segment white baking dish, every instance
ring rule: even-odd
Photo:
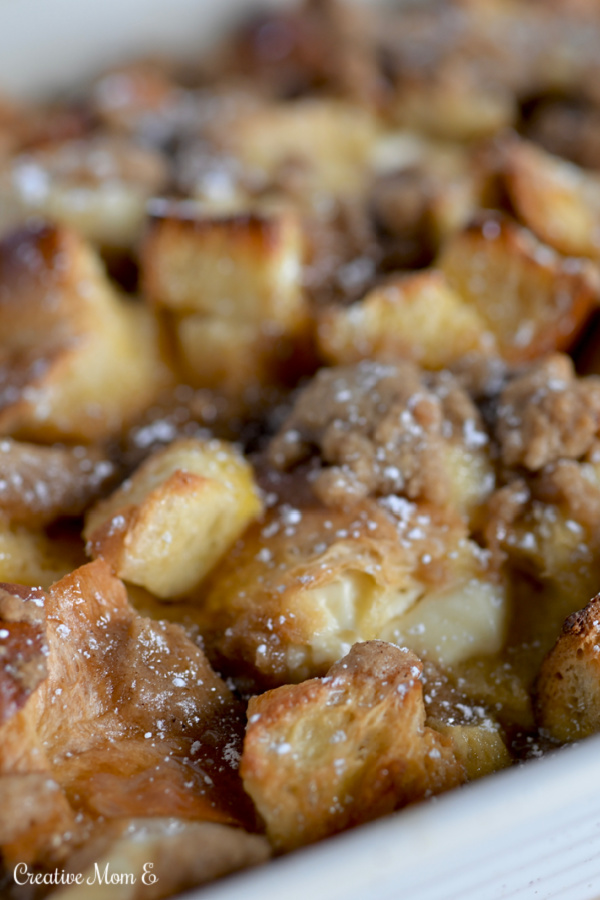
[[[275,861],[260,869],[243,873],[188,895],[206,900],[304,900],[395,900],[502,900],[507,897],[534,900],[589,900],[600,897],[600,736],[540,760],[500,773],[440,798]],[[111,62],[154,50],[190,52],[205,45],[237,15],[256,6],[255,0],[0,0],[0,89],[23,97],[65,88]]]

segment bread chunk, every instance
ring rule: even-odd
[[[287,166],[295,163],[305,170],[309,194],[356,194],[364,187],[370,158],[378,133],[377,121],[369,109],[333,98],[318,98],[314,97],[285,103],[267,103],[240,115],[233,121],[225,119],[222,125],[217,124],[212,130],[216,143],[238,160],[254,177],[265,185],[277,181]]]
[[[0,776],[43,774],[58,785],[55,795],[77,815],[77,827],[55,831],[43,829],[36,862],[65,858],[75,841],[84,838],[86,826],[100,817],[122,819],[139,816],[161,816],[236,824],[253,822],[234,766],[240,747],[241,713],[229,690],[211,669],[203,654],[178,625],[144,619],[129,605],[123,584],[111,574],[102,560],[84,566],[55,584],[48,593],[6,584],[0,596],[5,673],[14,672],[0,687],[3,720],[0,726]],[[14,834],[4,833],[3,853],[13,840],[27,841],[21,817],[13,818]]]
[[[118,490],[88,512],[84,533],[91,556],[104,558],[121,578],[143,586],[160,598],[174,598],[192,591],[230,548],[252,520],[260,514],[262,505],[250,466],[231,445],[214,440],[181,439],[150,456]]]
[[[270,321],[283,327],[293,325],[304,316],[304,303],[300,282],[303,248],[303,240],[299,221],[292,212],[244,213],[220,216],[203,215],[201,209],[190,205],[166,204],[164,215],[156,205],[142,253],[145,291],[155,305],[182,314],[200,313],[205,316],[257,324]]]
[[[434,77],[430,73],[419,81],[407,79],[396,89],[392,111],[395,124],[407,129],[422,132],[434,138],[451,141],[468,141],[488,137],[511,125],[516,117],[516,105],[511,93],[499,85],[482,84],[463,66],[451,64],[436,70]]]
[[[136,880],[110,885],[110,900],[160,900],[243,868],[266,862],[271,854],[267,839],[240,829],[216,823],[187,821],[183,819],[138,817],[133,819],[117,820],[95,828],[90,839],[69,858],[64,871],[83,874],[83,884],[59,888],[54,893],[55,900],[87,900],[91,884],[99,871],[103,874],[107,865],[109,874],[131,876]]]
[[[49,144],[15,156],[0,177],[0,229],[3,233],[24,223],[33,216],[46,218],[76,230],[85,238],[109,248],[129,248],[138,240],[145,220],[147,200],[166,184],[168,174],[165,161],[159,153],[115,137],[95,135],[88,137]]]
[[[2,849],[3,865],[9,871],[19,864],[34,865],[42,859],[50,864],[61,836],[78,829],[75,814],[59,785],[47,772],[14,772],[0,775],[0,801],[2,805],[2,823],[0,827],[0,845]],[[60,849],[55,855],[60,859]]]
[[[436,731],[450,739],[456,758],[462,766],[469,781],[488,775],[512,765],[512,758],[498,729],[485,724],[455,724],[435,723],[430,722]]]
[[[473,684],[463,677],[465,667],[458,667],[461,689],[456,687],[456,670],[450,675],[431,662],[425,661],[423,671],[423,686],[427,725],[451,740],[455,755],[463,767],[468,780],[473,780],[512,765],[512,757],[507,746],[506,739],[497,717],[498,708],[491,708],[469,693]],[[495,665],[491,657],[490,666]]]
[[[194,386],[219,389],[230,397],[243,399],[253,389],[287,380],[293,382],[310,362],[310,319],[301,280],[304,251],[304,240],[299,218],[289,209],[224,215],[212,215],[181,205],[167,205],[165,214],[155,216],[143,248],[142,265],[147,295],[156,306],[167,310],[177,349],[177,356],[182,377]]]
[[[549,154],[539,147],[528,142],[514,140],[508,143],[504,152],[505,164],[505,177],[511,200],[519,217],[535,234],[542,241],[565,255],[600,260],[600,176],[596,173],[583,170],[574,164]]]
[[[481,315],[450,289],[441,273],[431,270],[422,273],[400,276],[367,294],[360,302],[349,307],[333,307],[323,311],[319,318],[318,331],[319,349],[325,361],[331,365],[348,365],[363,359],[373,359],[389,362],[402,358],[411,360],[427,369],[443,369],[467,353],[476,351],[493,352],[496,341]]]
[[[301,374],[312,371],[313,361],[307,318],[289,327],[270,322],[258,324],[225,317],[192,314],[180,317],[175,323],[174,330],[178,348],[178,363],[186,382],[196,387],[217,390],[233,401],[243,403],[256,394],[258,388],[276,385],[293,385]]]
[[[91,443],[112,436],[144,409],[171,378],[162,358],[156,321],[148,309],[118,297],[92,250],[76,233],[61,227],[32,223],[0,242],[0,433],[38,442],[65,441]]]
[[[562,632],[553,648],[543,662],[536,688],[536,718],[541,729],[556,741],[565,742],[574,741],[598,732],[600,728],[600,597],[596,596],[584,609],[574,613],[565,621]]]
[[[253,525],[210,578],[200,616],[208,654],[221,670],[252,686],[271,687],[322,674],[357,641],[379,638],[405,644],[436,661],[449,664],[479,653],[494,652],[503,644],[507,609],[504,585],[479,548],[466,538],[465,528],[459,519],[441,516],[438,510],[391,496],[379,502],[363,501],[345,510],[283,504],[270,510],[264,520]]]
[[[443,248],[437,264],[444,273],[451,288],[484,319],[490,331],[495,335],[500,354],[510,363],[527,362],[553,350],[569,349],[598,301],[600,283],[597,271],[585,260],[563,259],[550,247],[537,241],[531,233],[500,214],[483,214],[472,224],[449,239]]]
[[[420,660],[410,651],[379,641],[355,644],[347,655],[333,666],[325,677],[296,685],[286,685],[250,700],[241,769],[244,785],[265,822],[269,838],[278,850],[289,850],[366,821],[460,784],[465,777],[448,741],[425,725]]]

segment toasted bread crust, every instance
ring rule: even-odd
[[[251,468],[232,446],[224,442],[181,439],[150,456],[113,495],[89,510],[84,531],[90,556],[104,558],[120,577],[145,587],[161,598],[171,598],[191,593],[227,552],[250,523],[260,514],[262,506]]]
[[[82,567],[53,586],[48,594],[4,585],[1,595],[6,665],[1,692],[3,716],[1,727],[0,776],[42,772],[57,784],[53,791],[59,808],[79,812],[81,825],[100,817],[169,816],[234,823],[252,822],[252,816],[228,758],[239,743],[242,713],[225,684],[214,674],[202,653],[179,626],[142,618],[128,603],[126,590],[101,559]],[[44,830],[38,851],[41,858],[51,851],[70,850],[62,834]],[[27,836],[16,822],[14,833],[6,836],[6,846]],[[33,623],[29,623],[31,604],[37,607]],[[31,660],[43,663],[32,669]],[[5,680],[14,665],[12,680]],[[32,838],[38,839],[32,822]]]
[[[529,231],[519,226],[503,214],[480,214],[469,226],[449,239],[442,251],[438,264],[453,289],[480,314],[496,338],[500,353],[508,362],[516,364],[534,359],[554,350],[568,349],[586,322],[600,295],[600,280],[597,270],[585,260],[564,260],[551,247],[539,243]]]
[[[577,611],[567,618],[556,644],[544,660],[536,686],[536,717],[541,728],[553,739],[561,742],[577,740],[600,731],[600,595],[592,599],[584,609]]]
[[[245,784],[266,824],[268,836],[278,849],[290,849],[318,839],[461,783],[465,777],[448,741],[425,726],[420,660],[410,652],[379,641],[355,644],[350,653],[331,668],[325,678],[311,680],[297,686],[287,685],[250,700],[241,772]]]

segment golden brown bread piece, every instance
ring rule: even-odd
[[[65,866],[65,871],[84,874],[83,884],[60,888],[52,894],[58,900],[88,900],[90,889],[87,878],[96,879],[98,869],[103,875],[107,864],[109,873],[133,876],[134,880],[110,885],[110,900],[159,900],[246,867],[266,862],[271,854],[267,838],[217,823],[187,821],[183,819],[137,817],[132,819],[119,819],[96,827],[85,844],[72,855]]]
[[[102,135],[51,143],[15,156],[0,175],[0,230],[2,234],[23,224],[31,217],[45,218],[77,230],[84,238],[110,248],[130,248],[139,237],[145,220],[145,207],[149,198],[166,184],[168,172],[164,159],[156,152],[124,140]]]
[[[598,527],[598,510],[600,506],[600,480],[595,463],[561,460],[547,466],[540,474],[512,482],[493,497],[487,528],[488,544],[505,559],[510,582],[509,590],[512,598],[512,615],[504,657],[507,675],[511,669],[521,685],[510,686],[511,676],[505,684],[516,700],[521,693],[520,706],[524,709],[545,655],[551,649],[566,617],[582,607],[597,586],[600,557],[600,531]],[[492,703],[494,697],[516,711],[515,705],[501,684],[504,680],[501,668],[495,673],[482,665],[479,675],[472,670],[481,697]]]
[[[157,323],[148,309],[119,297],[106,276],[97,256],[81,237],[66,228],[33,222],[0,241],[0,433],[43,442],[58,440],[91,443],[114,435],[149,404],[171,378],[162,358]]]
[[[348,365],[363,359],[373,359],[389,362],[402,358],[411,360],[427,369],[443,369],[467,353],[477,351],[494,352],[495,339],[485,321],[477,311],[463,302],[460,296],[450,289],[441,273],[432,269],[421,273],[400,275],[369,292],[360,302],[348,307],[333,307],[323,311],[318,318],[318,346],[323,359],[330,365]]]
[[[451,740],[456,757],[463,767],[468,780],[473,780],[511,765],[513,760],[506,737],[498,717],[499,707],[494,708],[469,693],[471,685],[462,679],[463,667],[457,667],[461,675],[457,679],[455,666],[445,671],[427,659],[424,663],[422,678],[427,725]],[[457,680],[461,683],[461,688],[457,688]]]
[[[443,68],[433,69],[422,79],[407,79],[399,85],[395,93],[391,112],[394,123],[400,127],[424,133],[434,138],[453,141],[470,141],[487,137],[511,125],[516,117],[515,99],[508,90],[500,86],[482,83],[462,65],[452,62]]]
[[[571,163],[550,154],[533,144],[525,141],[510,140],[504,149],[504,175],[512,203],[520,219],[536,234],[539,239],[565,255],[600,260],[600,178],[597,173],[586,171]]]
[[[305,173],[307,195],[304,199],[316,201],[323,194],[351,195],[360,193],[367,183],[369,162],[379,130],[379,124],[372,110],[331,97],[308,97],[289,102],[262,103],[241,112],[234,118],[224,116],[221,122],[217,116],[209,131],[220,152],[234,157],[258,185],[266,186],[278,183],[290,166],[299,166]]]
[[[196,387],[216,388],[233,397],[242,397],[256,386],[294,380],[310,363],[310,318],[301,280],[305,249],[300,218],[290,209],[257,210],[230,214],[210,214],[195,204],[157,204],[142,250],[142,273],[147,296],[156,307],[164,309],[174,337],[181,376]]]
[[[380,502],[362,501],[345,510],[284,503],[272,508],[263,520],[252,525],[210,578],[199,614],[207,651],[219,668],[251,686],[271,687],[322,674],[357,641],[379,638],[405,644],[447,665],[477,653],[496,652],[503,640],[507,607],[504,584],[479,548],[467,538],[464,524],[457,518],[444,516],[434,507],[414,504],[393,496]]]
[[[595,596],[585,608],[572,614],[564,623],[562,633],[543,662],[536,686],[535,708],[538,725],[548,735],[556,741],[565,742],[578,740],[597,732],[600,728],[600,596]]]
[[[202,388],[212,389],[224,395],[234,403],[255,403],[261,389],[279,385],[293,385],[300,376],[314,371],[308,317],[290,329],[266,321],[259,324],[225,318],[192,314],[179,317],[174,323],[174,332],[178,353],[178,366],[186,383]]]
[[[153,213],[142,253],[145,293],[156,306],[183,314],[200,313],[209,317],[229,318],[256,324],[266,321],[283,326],[293,325],[305,314],[300,282],[303,248],[303,239],[297,216],[288,211],[245,213],[217,216],[204,213],[200,205],[165,203],[163,207],[157,202],[151,208]]]
[[[57,805],[79,815],[79,827],[69,828],[71,838],[45,827],[29,843],[39,861],[68,853],[71,840],[80,840],[86,823],[99,817],[168,816],[251,825],[252,813],[244,799],[235,767],[240,746],[241,712],[226,685],[214,674],[200,650],[178,626],[143,618],[129,605],[124,587],[101,560],[82,567],[53,586],[48,594],[5,584],[3,593],[1,642],[6,649],[6,662],[14,665],[12,680],[1,686],[5,717],[0,729],[0,775],[42,773],[59,786],[55,793]],[[26,628],[39,638],[25,650],[22,637]],[[30,840],[15,820],[15,839]],[[8,834],[4,853],[13,838]]]
[[[225,554],[253,519],[261,513],[262,505],[251,467],[232,445],[223,442],[190,438],[177,440],[150,456],[116,492],[90,509],[87,515],[84,533],[91,556],[104,558],[119,577],[145,587],[160,598],[172,598],[192,591]]]
[[[464,782],[464,773],[453,752],[449,741],[426,726],[420,661],[411,651],[378,641],[357,644],[320,679],[313,679],[296,686],[286,685],[250,700],[241,771],[244,784],[266,824],[268,836],[278,850],[288,850],[351,827]]]
[[[497,726],[490,726],[486,723],[462,724],[449,724],[428,719],[428,724],[442,735],[450,739],[455,756],[463,768],[467,779],[471,781],[511,766],[513,761],[511,756]]]
[[[568,349],[573,343],[600,298],[600,274],[590,262],[579,259],[564,259],[549,246],[541,243],[528,231],[501,214],[482,213],[470,226],[452,236],[444,246],[437,262],[452,289],[477,311],[496,338],[500,354],[510,363],[525,362],[555,350]]]

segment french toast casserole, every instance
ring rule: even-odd
[[[114,67],[55,100],[26,104],[4,97],[0,104],[0,848],[5,896],[84,900],[93,881],[111,898],[157,900],[384,815],[600,731],[600,477],[600,3],[596,0],[443,0],[394,8],[305,0],[303,4],[251,15],[199,60],[142,59]]]

